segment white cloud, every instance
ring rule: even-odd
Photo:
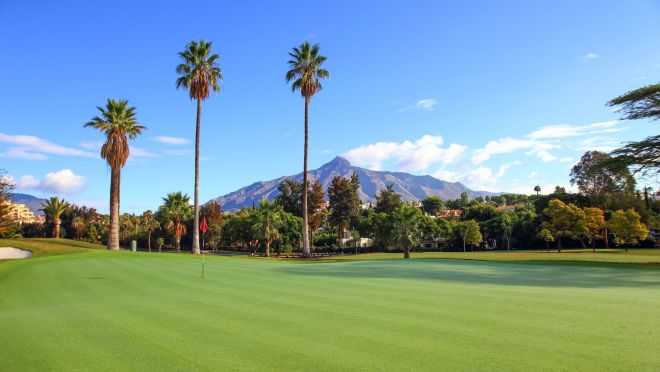
[[[63,169],[56,172],[47,173],[42,179],[38,179],[30,175],[24,175],[16,183],[17,188],[20,189],[40,191],[49,194],[74,194],[83,190],[86,185],[86,178],[75,174],[71,169]]]
[[[22,147],[9,147],[6,151],[1,154],[4,157],[20,159],[31,160],[45,160],[49,158],[44,154],[30,151],[30,149]]]
[[[132,157],[147,158],[155,157],[158,156],[154,153],[139,147],[130,147],[130,156]]]
[[[167,149],[162,151],[164,152],[163,153],[168,155],[185,157],[186,156],[190,156],[194,155],[194,154],[192,150],[182,149]]]
[[[154,140],[158,142],[170,145],[185,145],[191,143],[188,139],[180,137],[168,136],[157,136],[152,138]]]
[[[517,152],[517,151],[529,149],[526,155],[535,155],[546,161],[554,160],[554,157],[547,150],[561,147],[558,145],[532,140],[516,139],[509,137],[487,142],[488,143],[482,148],[475,150],[472,157],[473,163],[478,164],[482,163],[490,159],[493,155]]]
[[[534,179],[534,178],[538,177],[539,173],[537,170],[535,170],[531,172],[529,176],[530,179]]]
[[[609,152],[617,148],[620,144],[620,142],[611,138],[605,137],[591,137],[581,141],[578,146],[576,150],[585,151],[594,151]]]
[[[599,133],[609,133],[623,130],[624,129],[616,126],[622,122],[618,121],[607,121],[605,122],[598,122],[587,125],[580,126],[576,126],[565,124],[561,124],[542,127],[528,134],[527,137],[535,140],[548,139],[553,139],[578,136],[598,134]]]
[[[378,170],[388,161],[394,161],[397,168],[406,171],[417,171],[426,169],[433,164],[439,163],[448,164],[453,163],[461,157],[467,149],[467,146],[455,144],[452,144],[448,147],[442,148],[443,138],[439,136],[426,135],[413,142],[409,141],[399,142],[378,142],[373,144],[365,145],[352,149],[342,155],[351,162],[358,165],[367,166],[371,169]]]
[[[67,147],[55,144],[47,140],[35,136],[23,135],[8,135],[0,132],[0,142],[6,143],[11,146],[1,155],[7,157],[35,160],[46,160],[48,155],[73,156],[80,157],[97,158],[98,156],[94,153],[79,149]]]
[[[599,55],[595,53],[591,52],[580,57],[580,58],[583,62],[587,63],[599,57]]]
[[[433,98],[425,98],[419,100],[412,105],[403,108],[398,110],[399,112],[403,112],[408,111],[412,109],[429,111],[434,110],[438,102],[438,100]]]
[[[428,99],[422,99],[417,101],[415,105],[416,110],[417,109],[428,110],[433,110],[437,104],[439,102],[435,99],[431,98],[426,98]]]

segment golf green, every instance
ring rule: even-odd
[[[660,270],[636,268],[424,259],[310,263],[286,262],[244,258],[218,257],[206,258],[205,278],[201,279],[201,258],[185,254],[152,254],[93,250],[77,253],[0,263],[0,370],[294,370],[441,370],[660,370]]]

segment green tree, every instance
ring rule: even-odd
[[[376,201],[375,211],[378,213],[392,213],[396,209],[402,206],[403,202],[402,203],[401,195],[394,190],[392,184],[390,184],[385,186],[387,187],[381,190],[380,193],[375,195]]]
[[[187,231],[185,222],[191,218],[193,213],[190,204],[190,199],[188,195],[181,192],[175,192],[169,193],[163,199],[164,204],[159,207],[158,213],[164,220],[167,232],[174,238],[176,252],[180,252],[181,247],[180,243],[181,237],[185,235]]]
[[[628,246],[637,244],[648,236],[649,232],[648,228],[644,224],[640,222],[640,215],[633,209],[631,208],[626,210],[618,210],[612,213],[611,217],[607,224],[610,231],[615,237],[615,242],[620,245],[624,245],[626,253],[628,250]]]
[[[584,224],[587,230],[588,234],[589,240],[592,246],[592,251],[595,252],[595,241],[603,236],[603,231],[606,227],[606,223],[603,210],[599,208],[584,208]]]
[[[507,250],[510,250],[511,237],[513,233],[516,222],[516,214],[507,212],[506,213],[502,213],[498,215],[497,220],[497,224],[501,231],[503,237],[507,244]]]
[[[71,225],[74,230],[75,230],[76,234],[76,239],[79,240],[81,239],[83,229],[85,228],[85,223],[84,219],[80,216],[77,216],[73,218]]]
[[[111,170],[110,201],[110,225],[108,231],[108,240],[107,247],[111,250],[119,250],[120,185],[122,169],[129,157],[130,151],[128,140],[133,140],[147,128],[139,124],[135,116],[135,107],[128,105],[128,100],[122,100],[108,99],[105,109],[98,105],[97,109],[101,113],[83,126],[98,129],[106,134],[106,139],[101,148],[101,157],[106,160]]]
[[[537,184],[534,188],[534,192],[535,191],[538,196],[541,190],[541,187],[538,185]]]
[[[15,188],[15,184],[11,182],[11,178],[5,175],[5,171],[0,168],[0,235],[5,234],[9,232],[15,228],[15,223],[12,219],[10,215],[10,199],[11,191]]]
[[[549,251],[549,243],[551,242],[555,239],[550,230],[544,228],[539,232],[538,237],[545,242],[546,242],[546,246],[548,253]]]
[[[466,252],[466,245],[476,245],[480,244],[484,240],[480,231],[479,224],[474,220],[466,220],[468,221],[463,221],[456,224],[453,230],[459,235],[462,241],[463,247],[463,251]]]
[[[325,203],[323,186],[319,180],[316,180],[311,186],[308,195],[308,199],[309,228],[313,237],[315,232],[319,229],[323,222],[325,208],[324,207]],[[313,238],[310,245],[313,246]]]
[[[274,200],[274,203],[278,205],[284,211],[297,216],[302,216],[302,201],[303,195],[302,184],[292,179],[286,179],[278,185],[279,193]]]
[[[183,62],[176,67],[176,72],[179,76],[176,81],[177,90],[182,87],[188,89],[190,100],[196,100],[197,106],[195,141],[195,169],[194,202],[193,243],[192,254],[200,254],[199,233],[199,159],[201,116],[202,101],[208,99],[211,89],[217,93],[220,88],[220,83],[223,77],[221,69],[218,65],[219,54],[211,54],[212,42],[208,42],[202,39],[198,42],[193,40],[187,44],[185,50],[178,53]]]
[[[300,91],[305,103],[304,122],[304,149],[303,186],[308,184],[307,164],[308,160],[308,152],[309,104],[313,96],[323,88],[319,79],[327,79],[329,76],[329,72],[321,67],[327,58],[319,53],[320,49],[318,44],[311,45],[309,42],[304,42],[298,47],[294,47],[289,55],[292,59],[288,61],[289,69],[286,74],[285,78],[287,82],[293,82],[291,86],[293,92]],[[302,196],[303,226],[303,247],[302,256],[307,257],[311,256],[308,233],[308,226],[307,187],[304,187]]]
[[[423,199],[422,203],[424,211],[430,215],[435,216],[438,212],[444,208],[444,203],[440,197],[431,195],[433,196],[428,196]]]
[[[280,238],[280,232],[279,230],[282,225],[282,218],[281,211],[277,205],[269,203],[265,197],[260,203],[256,213],[256,222],[253,226],[253,230],[255,237],[263,243],[265,247],[265,256],[270,258],[270,247],[273,241]]]
[[[559,199],[554,199],[549,202],[548,207],[544,209],[543,213],[547,216],[549,220],[542,223],[542,228],[547,229],[553,234],[557,242],[558,252],[561,252],[561,238],[569,238],[578,239],[580,236],[585,235],[584,216],[584,212],[578,207],[573,204],[566,204]]]
[[[348,228],[351,220],[359,211],[356,205],[356,189],[350,179],[335,176],[328,187],[328,194],[330,210],[328,219],[332,225],[336,227],[338,235],[338,241],[341,245],[342,233],[344,229]]]
[[[657,174],[660,167],[660,135],[654,135],[637,142],[629,142],[624,146],[611,152],[611,158],[601,164],[605,167],[633,168],[633,174],[649,175],[650,174]],[[607,105],[611,107],[617,107],[622,116],[623,120],[649,119],[655,121],[660,119],[660,84],[652,84],[626,93],[609,101]]]
[[[410,259],[410,251],[414,246],[418,245],[423,236],[422,223],[422,212],[417,208],[406,205],[403,205],[392,211],[392,234],[393,240],[403,248],[404,255],[404,259]]]
[[[159,221],[155,217],[154,213],[150,210],[146,210],[148,211],[143,212],[141,220],[143,226],[147,234],[147,239],[148,251],[151,252],[151,239],[153,232],[159,230],[161,226]],[[160,248],[159,251],[160,253]]]
[[[59,239],[60,235],[60,229],[61,221],[60,217],[63,212],[67,210],[71,205],[63,199],[60,199],[56,196],[45,200],[41,205],[42,207],[40,210],[44,212],[48,218],[52,221],[54,227],[53,231],[53,235],[55,239]]]
[[[588,196],[594,205],[604,208],[608,208],[608,200],[612,194],[626,192],[630,193],[634,191],[635,181],[627,168],[613,167],[602,167],[602,162],[608,160],[610,155],[597,151],[587,151],[583,155],[578,163],[573,166],[570,175],[570,181],[572,185],[577,185],[580,192]]]

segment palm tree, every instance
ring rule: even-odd
[[[199,235],[199,203],[198,199],[199,189],[199,159],[200,137],[201,113],[201,102],[209,97],[210,89],[213,89],[216,93],[220,90],[219,83],[222,79],[222,75],[221,68],[216,64],[219,58],[219,54],[211,54],[211,50],[212,42],[207,42],[203,39],[198,42],[194,40],[188,43],[185,50],[178,53],[183,62],[176,67],[176,71],[179,76],[176,81],[177,89],[183,87],[189,90],[189,96],[191,100],[197,100],[196,132],[195,139],[195,174],[194,197],[194,218],[193,241],[192,254],[200,254]]]
[[[167,231],[174,237],[176,251],[180,253],[180,241],[182,236],[186,234],[186,230],[185,221],[190,219],[192,212],[190,205],[190,199],[188,195],[180,192],[173,193],[168,193],[164,199],[163,197],[164,204],[160,207],[159,212],[168,222],[166,226]]]
[[[288,61],[289,68],[285,77],[287,82],[293,81],[291,88],[294,93],[298,89],[305,101],[304,138],[304,150],[303,183],[302,207],[303,217],[303,250],[302,255],[305,257],[311,257],[310,251],[308,231],[309,230],[308,221],[307,197],[308,191],[306,185],[308,185],[307,169],[308,153],[308,114],[309,104],[313,96],[323,88],[319,79],[325,79],[329,77],[329,72],[321,67],[327,58],[319,54],[319,44],[310,45],[307,41],[298,47],[294,47],[292,52],[288,53],[292,59]]]
[[[160,223],[155,217],[151,210],[146,210],[142,215],[142,222],[147,233],[148,239],[148,249],[151,253],[151,237],[152,233],[160,228]]]
[[[252,227],[254,233],[256,238],[265,244],[265,256],[270,258],[270,245],[272,242],[280,237],[279,229],[282,225],[282,219],[281,210],[274,204],[269,203],[265,197],[260,203],[256,215],[257,222]]]
[[[72,228],[76,231],[76,239],[79,240],[81,239],[81,233],[82,231],[85,227],[85,223],[84,219],[80,216],[75,216],[77,217],[74,217],[71,223]]]
[[[96,128],[105,133],[107,139],[101,148],[101,157],[106,160],[111,170],[110,199],[110,225],[108,231],[108,250],[119,250],[120,187],[121,169],[125,164],[130,154],[128,139],[134,140],[146,128],[138,123],[135,117],[135,106],[128,106],[128,100],[122,100],[108,99],[105,108],[97,106],[101,116],[97,116],[83,126]]]
[[[392,216],[393,221],[392,226],[392,230],[394,241],[401,245],[404,251],[404,259],[410,259],[410,251],[415,245],[419,244],[422,235],[421,224],[421,211],[417,208],[406,205],[403,205],[393,211]]]
[[[63,199],[60,200],[57,196],[45,200],[41,205],[42,207],[40,210],[42,211],[50,218],[54,225],[53,235],[55,239],[59,239],[60,234],[60,230],[61,220],[60,218],[61,214],[69,208],[70,204]]]
[[[534,192],[535,191],[538,196],[541,190],[541,187],[538,185],[537,184],[534,188]]]

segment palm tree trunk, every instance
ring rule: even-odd
[[[180,253],[180,238],[181,238],[179,234],[177,233],[175,237],[175,248],[177,253]]]
[[[111,168],[110,204],[110,222],[108,232],[108,250],[119,250],[119,188],[120,174],[121,170],[117,167]]]
[[[54,237],[55,239],[59,239],[60,235],[60,228],[61,222],[59,218],[54,218]]]
[[[151,232],[148,232],[148,250],[151,254]]]
[[[194,197],[194,213],[193,236],[193,241],[192,254],[200,254],[199,233],[199,162],[200,135],[201,117],[201,99],[197,99],[197,104],[196,134],[195,143],[195,174]]]
[[[270,257],[270,243],[271,242],[267,241],[264,243],[266,244],[265,251],[265,255],[267,258]]]
[[[405,246],[404,247],[404,259],[409,259],[410,257],[410,249],[407,245]]]
[[[310,257],[310,251],[308,231],[308,221],[307,198],[308,191],[307,186],[308,174],[307,176],[308,162],[308,116],[309,98],[305,96],[305,111],[304,134],[304,158],[303,181],[302,211],[303,213],[303,244],[302,257]]]

